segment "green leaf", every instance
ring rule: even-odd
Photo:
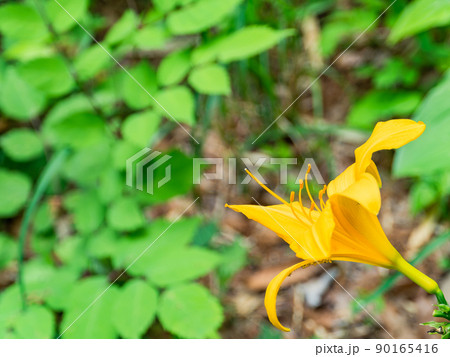
[[[0,330],[5,328],[8,329],[14,326],[15,323],[22,310],[22,305],[19,287],[17,284],[15,284],[8,287],[1,292],[0,297]]]
[[[46,286],[44,300],[53,310],[60,311],[66,307],[68,295],[67,294],[70,289],[75,285],[77,280],[79,276],[79,273],[69,267],[60,267],[55,270],[51,277],[46,281],[42,283]]]
[[[132,39],[132,43],[139,49],[144,50],[148,50],[159,49],[163,48],[169,36],[166,29],[162,27],[158,26],[151,25],[147,25],[135,33]]]
[[[85,81],[92,78],[100,72],[115,64],[112,58],[108,55],[107,51],[110,52],[110,49],[104,46],[106,51],[98,45],[99,44],[93,44],[92,46],[86,49],[78,55],[75,59],[74,64],[75,70],[81,80]]]
[[[227,72],[223,67],[216,64],[211,64],[205,66],[194,68],[190,74],[188,80],[189,84],[198,92],[203,94],[218,95],[229,95],[231,92],[230,83],[230,79]]]
[[[54,250],[54,253],[59,260],[72,270],[78,273],[82,273],[83,271],[87,269],[89,262],[89,257],[85,253],[86,240],[80,237],[74,236],[72,237],[67,237],[63,240],[58,243]]]
[[[358,101],[354,105],[348,115],[347,120],[348,124],[354,127],[370,130],[376,121],[383,119],[389,119],[394,116],[407,116],[411,114],[419,104],[421,100],[421,94],[417,92],[401,91],[383,91],[375,90],[371,91]]]
[[[88,240],[86,250],[88,254],[96,258],[101,259],[108,258],[114,255],[116,249],[118,244],[119,244],[117,235],[111,228],[107,227],[97,233]]]
[[[217,298],[213,296],[205,287],[197,284],[187,284],[174,287],[167,290],[162,294],[158,308],[158,317],[165,329],[173,334],[183,338],[206,338],[215,332],[220,326],[223,320],[223,310]]]
[[[29,339],[48,339],[53,338],[55,331],[55,318],[52,312],[47,308],[43,306],[32,305],[27,308],[18,318],[15,325],[15,331],[18,338]]]
[[[162,86],[167,86],[179,83],[186,75],[191,67],[190,56],[190,51],[179,51],[170,54],[163,59],[160,64],[157,71],[157,77],[158,83]]]
[[[74,88],[75,83],[63,59],[57,55],[53,57],[35,59],[31,61],[20,64],[17,69],[19,74],[27,83],[51,97],[57,97],[69,93]]]
[[[415,214],[420,212],[438,200],[439,194],[437,187],[431,183],[424,181],[419,181],[413,185],[411,191],[410,195],[410,199],[411,211]]]
[[[119,334],[124,338],[136,339],[141,337],[154,320],[156,313],[158,292],[143,281],[135,279],[128,282],[122,287],[114,304],[113,308],[115,312],[112,316],[112,320],[115,327]]]
[[[414,114],[413,119],[417,121],[421,121],[426,124],[426,128],[423,134],[419,138],[396,151],[393,166],[393,172],[397,177],[412,176],[422,176],[440,172],[450,170],[450,152],[448,149],[448,134],[450,131],[450,103],[448,99],[448,94],[450,91],[450,71],[447,71],[446,75],[440,83],[430,91]]]
[[[46,12],[54,28],[58,32],[64,32],[68,30],[77,25],[76,21],[77,21],[82,23],[87,14],[88,14],[89,0],[58,0],[58,4],[56,1],[47,1],[46,8]],[[72,17],[77,20],[73,20]]]
[[[155,105],[155,110],[162,115],[170,118],[174,118],[178,121],[192,126],[195,122],[195,102],[191,91],[186,86],[175,86],[159,91],[155,96],[156,100],[162,107]],[[166,113],[170,113],[170,116]]]
[[[110,28],[105,37],[104,43],[110,46],[116,45],[127,39],[136,30],[139,23],[139,19],[136,13],[132,10],[128,8],[123,14],[119,20]]]
[[[0,169],[0,196],[2,200],[2,204],[0,206],[0,218],[6,218],[15,216],[25,204],[29,195],[31,188],[31,182],[29,178],[21,173],[13,171],[9,171],[4,169]]]
[[[142,227],[145,223],[145,220],[141,211],[139,207],[136,202],[132,198],[124,197],[114,202],[113,202],[107,213],[107,220],[109,225],[113,228],[118,231],[132,231]]]
[[[35,89],[20,76],[14,67],[7,68],[0,92],[0,108],[7,116],[21,121],[25,121],[34,118],[42,112],[46,104],[45,97],[42,92]]]
[[[445,26],[450,24],[450,0],[416,0],[411,3],[409,3],[400,15],[393,28],[388,39],[391,43],[395,43],[402,39],[430,29],[436,27]]]
[[[333,11],[327,19],[326,23],[323,28],[321,34],[320,45],[323,56],[329,56],[333,54],[339,44],[344,40],[351,40],[351,36],[356,36],[367,29],[374,21],[378,14],[373,11],[368,11],[368,9],[362,8],[360,9],[354,8],[342,11]]]
[[[23,279],[26,289],[29,298],[33,301],[40,301],[44,299],[47,294],[48,288],[47,282],[50,282],[52,277],[55,272],[55,268],[43,260],[39,258],[35,258],[26,262],[24,266]]]
[[[106,135],[106,125],[102,118],[96,115],[89,113],[76,113],[50,125],[47,129],[48,140],[54,145],[59,147],[70,146],[76,148],[83,148],[92,146],[102,140]]]
[[[81,191],[79,192],[75,192],[65,198],[65,205],[74,216],[74,223],[78,232],[82,234],[88,234],[93,232],[100,226],[103,221],[104,215],[104,209],[99,199],[98,194],[94,191]]]
[[[134,269],[144,271],[148,260],[152,260],[153,257],[162,256],[174,249],[184,247],[192,241],[195,232],[198,228],[200,221],[198,218],[190,218],[188,219],[181,219],[174,223],[161,219],[155,220],[151,222],[150,226],[146,228],[144,232],[140,233],[136,236],[121,239],[116,246],[116,251],[113,260],[115,268],[126,267],[130,264],[146,249],[151,246],[145,254],[133,264]]]
[[[21,128],[15,129],[9,131],[1,137],[0,144],[6,155],[13,160],[19,162],[25,162],[36,158],[42,155],[44,151],[44,148],[40,138],[33,130],[26,128]]]
[[[117,286],[112,286],[108,288],[108,283],[106,277],[102,276],[95,276],[80,280],[79,282],[73,285],[72,289],[67,292],[68,303],[65,309],[60,329],[63,338],[92,339],[98,339],[117,338],[117,333],[112,323],[112,309],[118,294]],[[90,307],[86,310],[89,305]]]
[[[17,250],[15,241],[6,235],[2,233],[0,233],[0,270],[7,266],[12,260],[16,258],[17,254]]]
[[[222,282],[225,283],[230,279],[247,264],[247,250],[243,244],[241,239],[234,241],[232,245],[225,247],[221,249],[221,260],[220,264],[217,269],[217,273]]]
[[[252,25],[235,32],[210,43],[199,47],[192,52],[192,62],[197,65],[212,61],[216,59],[222,62],[227,63],[248,58],[265,51],[269,49],[287,37],[292,35],[296,32],[293,30],[275,30],[266,26],[258,25]]]
[[[192,34],[201,32],[221,22],[227,16],[233,12],[237,6],[243,0],[230,0],[226,1],[218,0],[199,0],[194,3],[174,12],[170,13],[167,19],[167,26],[172,33],[178,35]]]
[[[220,256],[216,253],[207,249],[199,247],[186,247],[184,248],[176,248],[159,255],[154,254],[149,254],[140,258],[141,261],[139,265],[134,264],[129,270],[130,274],[139,275],[146,275],[151,282],[160,287],[164,287],[186,281],[196,279],[205,275],[211,271],[220,262]]]
[[[154,101],[150,95],[154,95],[157,89],[156,76],[154,71],[147,62],[143,61],[128,71],[132,77],[129,76],[125,73],[123,73],[122,96],[126,104],[133,109],[142,109],[154,105]],[[134,82],[133,77],[138,83]]]
[[[158,129],[162,117],[151,110],[147,110],[147,111],[136,113],[128,116],[124,121],[121,128],[122,136],[124,139],[140,147],[144,147],[149,145],[150,140],[155,133]]]
[[[43,38],[47,35],[47,30],[45,25],[38,12],[31,6],[21,3],[11,3],[0,6],[0,33],[6,37],[17,40],[35,40]]]

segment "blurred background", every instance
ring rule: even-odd
[[[354,161],[353,150],[366,140],[377,121],[399,117],[424,121],[428,126],[421,138],[396,152],[378,152],[375,157],[383,182],[380,221],[395,247],[410,261],[439,282],[448,297],[450,293],[449,255],[450,131],[450,48],[449,44],[450,4],[445,0],[312,0],[308,1],[222,0],[30,0],[0,2],[0,338],[271,338],[388,338],[380,324],[395,338],[432,338],[419,323],[430,320],[435,300],[410,281],[387,270],[354,263],[325,264],[326,269],[376,318],[376,322],[317,265],[297,272],[287,280],[278,297],[278,316],[294,332],[282,333],[269,324],[263,303],[266,285],[280,271],[298,260],[285,242],[265,228],[224,207],[224,203],[253,204],[252,196],[265,205],[275,201],[255,183],[241,184],[246,176],[241,158],[298,158],[298,164],[289,166],[287,185],[281,185],[277,166],[263,165],[259,171],[272,189],[287,198],[305,158],[312,158],[327,183]],[[126,185],[126,161],[145,147],[170,156],[171,180],[151,194]],[[236,157],[236,184],[225,179],[193,181],[193,158],[223,158],[228,171]],[[158,180],[166,175],[164,166],[155,170]],[[217,167],[202,165],[202,170],[213,174]],[[322,188],[313,180],[311,187],[315,195]]]

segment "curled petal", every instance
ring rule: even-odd
[[[283,331],[288,332],[291,330],[285,327],[279,322],[276,311],[276,300],[278,292],[283,281],[294,271],[302,267],[304,267],[314,262],[315,261],[310,260],[306,260],[301,262],[283,270],[271,280],[266,290],[265,301],[264,301],[268,316],[269,320],[274,326]]]
[[[365,172],[369,165],[374,152],[382,150],[396,149],[414,140],[420,136],[425,129],[425,124],[422,122],[418,122],[408,119],[396,119],[377,123],[369,139],[362,145],[355,150],[356,172],[356,179]]]

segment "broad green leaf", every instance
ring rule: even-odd
[[[41,140],[34,130],[26,128],[20,128],[18,129],[13,129],[9,131],[0,138],[0,146],[8,157],[17,162],[25,162],[36,158],[42,155],[44,151],[44,148]]]
[[[6,37],[17,40],[35,40],[43,38],[47,35],[47,30],[45,25],[38,12],[33,7],[23,3],[7,3],[0,6],[0,33]]]
[[[149,253],[140,258],[139,266],[135,264],[129,268],[130,274],[137,275],[145,275],[151,282],[160,287],[164,287],[186,281],[196,279],[205,275],[211,271],[220,262],[220,256],[216,253],[207,249],[199,247],[194,247],[176,248],[159,255]]]
[[[354,8],[350,10],[338,11],[333,11],[329,17],[328,17],[321,33],[320,45],[323,56],[329,56],[333,54],[339,44],[344,40],[350,40],[354,37],[358,36],[361,32],[365,31],[374,21],[378,15],[376,12],[361,8],[362,9]]]
[[[114,311],[112,318],[113,323],[117,331],[121,337],[126,338],[135,339],[140,338],[153,322],[156,315],[158,292],[142,280],[134,279],[127,282],[120,290],[113,307]]]
[[[4,80],[0,89],[0,108],[7,116],[21,121],[25,121],[34,118],[41,113],[45,106],[46,102],[44,94],[34,88],[21,77],[13,67],[9,67],[6,71]]]
[[[90,256],[100,259],[108,258],[114,255],[116,249],[118,244],[119,244],[117,235],[111,228],[107,227],[102,230],[89,238],[87,244],[86,250]]]
[[[167,86],[178,83],[183,80],[186,75],[191,67],[190,56],[190,51],[179,51],[171,54],[165,57],[161,62],[158,68],[157,73],[157,77],[158,83],[162,86]]]
[[[69,266],[61,267],[56,269],[49,280],[44,282],[46,288],[45,293],[44,300],[48,306],[57,311],[62,311],[66,307],[68,299],[68,292],[75,286],[80,274]]]
[[[58,2],[50,0],[51,1],[47,1],[46,12],[54,28],[58,32],[63,32],[68,30],[77,25],[76,21],[82,23],[87,14],[88,14],[89,0],[58,0]]]
[[[139,147],[144,147],[149,145],[150,140],[155,133],[158,129],[159,124],[161,120],[161,116],[157,114],[151,110],[146,111],[132,114],[125,119],[122,125],[121,129],[122,137],[129,142],[133,143]]]
[[[76,148],[83,148],[95,145],[101,141],[106,135],[106,125],[102,118],[90,113],[76,113],[52,124],[47,129],[48,140],[55,146],[70,146]]]
[[[424,180],[425,181],[420,181],[415,183],[412,187],[410,194],[410,205],[412,213],[416,214],[422,211],[428,207],[439,199],[439,193],[437,187],[433,184]]]
[[[195,101],[192,93],[186,86],[177,86],[161,90],[155,96],[155,98],[160,105],[155,104],[155,110],[162,115],[171,119],[173,118],[179,122],[191,125],[195,124]]]
[[[151,25],[147,25],[135,33],[133,37],[132,42],[138,49],[144,50],[148,50],[159,49],[163,48],[169,36],[166,29],[163,27]]]
[[[3,290],[0,294],[0,330],[4,328],[9,328],[13,327],[19,315],[22,310],[22,302],[18,284],[15,284],[10,286]]]
[[[77,236],[67,237],[63,240],[58,243],[54,250],[55,254],[61,262],[75,272],[80,273],[87,269],[89,262],[89,257],[85,254],[86,238],[82,238]]]
[[[221,249],[221,260],[220,264],[217,269],[218,275],[222,282],[226,283],[231,277],[239,271],[246,265],[247,261],[247,250],[243,244],[241,239],[234,241],[232,245],[225,247]]]
[[[421,94],[417,92],[401,91],[381,91],[374,90],[371,91],[354,104],[347,118],[347,121],[349,125],[363,129],[371,129],[376,121],[384,119],[390,119],[394,116],[408,116],[414,111],[419,104],[421,99]]]
[[[57,97],[69,93],[75,85],[75,83],[63,59],[56,55],[55,57],[41,58],[20,64],[18,68],[18,72],[25,81],[42,92],[51,97]]]
[[[44,299],[48,293],[49,285],[48,285],[51,281],[56,269],[51,265],[39,258],[35,258],[26,262],[24,267],[23,278],[27,293],[30,300],[35,301],[40,301]]]
[[[104,46],[106,51],[98,45],[99,44],[94,44],[76,56],[74,63],[75,70],[78,75],[80,79],[84,81],[90,79],[96,75],[101,71],[107,69],[115,64],[112,58],[108,55],[107,51],[110,52],[110,49]]]
[[[287,37],[292,35],[296,32],[293,30],[275,30],[266,26],[258,25],[253,25],[244,28],[231,34],[216,40],[211,43],[199,47],[193,51],[192,60],[194,64],[200,64],[212,61],[216,59],[224,63],[246,59],[269,49]]]
[[[230,84],[230,80],[229,76],[227,72],[222,66],[215,64],[211,64],[205,66],[194,68],[191,72],[188,79],[189,84],[198,92],[203,94],[216,95],[229,95],[231,92]]]
[[[70,181],[73,181],[81,185],[88,185],[92,186],[96,184],[101,176],[110,168],[110,161],[111,144],[106,140],[102,140],[95,145],[79,149],[71,156],[67,160],[63,168],[62,173],[65,178]]]
[[[395,43],[402,39],[435,27],[446,26],[450,24],[450,0],[415,0],[407,5],[396,22],[390,34],[389,39],[390,43]]]
[[[123,72],[122,96],[126,104],[133,109],[142,109],[154,105],[156,105],[151,97],[154,96],[157,89],[156,79],[156,75],[154,71],[147,62],[143,61],[129,70],[130,76]]]
[[[74,284],[72,289],[67,292],[67,296],[68,302],[63,315],[60,330],[62,334],[62,338],[96,339],[117,338],[117,333],[112,323],[112,309],[118,293],[117,286],[108,287],[109,284],[104,276],[95,276],[80,280],[78,283]],[[90,307],[86,310],[89,305]]]
[[[227,15],[231,14],[242,0],[230,0],[226,1],[220,0],[199,0],[190,5],[186,6],[169,14],[167,21],[167,26],[172,33],[178,35],[192,34],[201,32],[221,22]]]
[[[113,161],[112,159],[112,164],[114,168],[122,171],[126,171],[126,161],[135,154],[143,148],[137,145],[124,140],[117,140],[114,144],[112,155]]]
[[[105,37],[104,41],[108,46],[116,45],[127,39],[131,35],[136,31],[139,21],[138,15],[132,10],[128,8],[123,14],[119,20],[110,28]]]
[[[127,197],[124,197],[112,203],[111,207],[107,210],[107,220],[109,225],[113,228],[118,231],[133,231],[141,227],[145,224],[145,220],[143,215],[140,209],[135,200]]]
[[[98,194],[94,191],[87,191],[83,191],[75,192],[68,196],[66,196],[65,205],[74,216],[74,225],[79,233],[85,235],[93,232],[100,226],[103,221],[104,215],[104,209],[99,199]]]
[[[25,204],[29,195],[31,188],[31,182],[29,178],[22,173],[3,169],[0,169],[0,195],[2,203],[0,206],[0,218],[14,217]]]
[[[13,239],[4,234],[0,232],[0,270],[2,269],[9,264],[12,260],[16,258],[17,254],[17,250],[16,243]]]
[[[393,167],[393,172],[397,177],[412,176],[423,176],[444,171],[450,170],[450,150],[448,150],[448,142],[450,130],[450,102],[447,97],[450,92],[450,71],[447,71],[446,75],[440,83],[430,91],[413,116],[413,120],[425,122],[426,126],[424,133],[417,139],[406,146],[401,148],[396,151]]]
[[[2,54],[2,58],[9,60],[16,60],[20,62],[24,62],[29,61],[40,58],[46,57],[50,57],[55,55],[55,49],[49,44],[43,41],[38,41],[38,40],[31,42],[25,40],[23,41],[15,42],[8,47]]]
[[[200,221],[198,218],[191,218],[187,219],[181,219],[174,223],[161,219],[152,221],[144,231],[136,236],[121,239],[117,245],[113,260],[116,268],[125,268],[130,264],[140,255],[146,250],[145,254],[138,260],[134,262],[133,267],[141,271],[145,270],[146,262],[154,257],[162,256],[171,251],[178,248],[184,247],[192,241],[195,232],[198,228]]]
[[[20,314],[15,324],[15,331],[18,338],[29,339],[49,339],[54,337],[55,331],[55,317],[49,309],[43,306],[32,305]]]
[[[175,335],[184,338],[205,338],[216,332],[222,323],[224,317],[222,307],[216,297],[212,296],[210,292],[203,286],[196,284],[187,284],[174,287],[167,290],[162,294],[158,308],[158,318],[165,329]]]
[[[98,193],[100,198],[103,203],[109,203],[118,198],[121,194],[124,188],[123,185],[123,181],[122,177],[118,171],[111,167],[109,167],[101,174],[100,179],[100,186],[98,189]]]

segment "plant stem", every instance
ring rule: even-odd
[[[18,242],[18,269],[17,282],[19,286],[23,309],[26,310],[26,290],[23,278],[23,274],[26,238],[30,223],[36,208],[39,202],[46,190],[49,184],[64,162],[69,153],[69,149],[64,149],[54,155],[52,159],[49,161],[39,177],[34,194],[28,206],[25,211],[23,219],[21,223]]]
[[[443,293],[439,288],[438,290],[435,294],[435,295],[437,299],[439,304],[443,304],[448,305],[448,304]]]

